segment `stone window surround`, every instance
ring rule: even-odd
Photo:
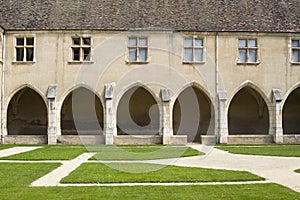
[[[32,64],[36,62],[36,35],[34,34],[16,34],[13,36],[14,44],[14,55],[12,63],[17,64]],[[26,38],[32,38],[34,39],[34,43],[33,45],[29,45],[29,47],[34,49],[33,52],[33,60],[31,61],[27,61],[23,59],[23,61],[17,61],[17,54],[16,50],[17,44],[17,38],[24,38],[25,40],[24,42],[27,42],[26,41]],[[24,56],[22,57],[26,58],[26,51],[24,51]],[[27,47],[26,43],[25,43],[24,44],[24,48],[26,49]]]
[[[182,63],[185,64],[204,64],[206,60],[206,41],[205,37],[197,35],[192,35],[190,36],[186,35],[182,40],[183,49],[182,56]],[[184,59],[185,49],[185,43],[184,45],[185,39],[189,39],[189,38],[193,39],[193,44],[191,48],[193,49],[193,55],[192,60],[194,61],[187,61]],[[195,57],[194,54],[195,48],[198,49],[202,49],[202,61],[195,61]],[[196,47],[195,46],[195,39],[199,39],[202,40],[202,46]]]
[[[290,38],[289,43],[290,60],[290,63],[293,65],[300,65],[300,59],[299,62],[296,62],[292,60],[292,53],[293,49],[298,50],[300,51],[300,42],[300,38]],[[295,41],[293,40],[299,41],[299,46],[297,47],[293,47],[292,45],[292,41]],[[299,58],[300,56],[300,52],[299,53]]]
[[[258,39],[257,37],[241,37],[237,39],[237,56],[236,63],[239,65],[259,65],[260,63],[260,48],[259,44]],[[248,60],[249,50],[252,49],[256,50],[256,62],[249,62]],[[241,62],[239,56],[239,51],[240,49],[244,49],[247,50],[247,55],[246,62]],[[256,47],[248,47],[248,42],[250,40],[255,40],[256,42]],[[242,40],[246,40],[247,44],[247,46],[241,48],[239,45],[239,41]]]
[[[150,62],[150,58],[149,37],[146,35],[138,35],[140,36],[134,35],[132,35],[127,37],[127,50],[126,57],[125,59],[127,64],[146,64]],[[144,61],[140,61],[139,58],[139,52],[140,54],[139,48],[146,48],[146,60]],[[130,58],[130,48],[134,48],[137,49],[137,53],[136,57],[137,57],[136,61],[131,61]],[[139,40],[141,39],[146,39],[147,43],[147,45],[145,46],[140,46],[139,44]],[[132,46],[128,43],[131,42],[128,40],[136,38],[135,39],[137,40],[137,44],[136,46]]]
[[[68,63],[71,64],[93,64],[94,62],[92,58],[93,58],[93,40],[91,35],[87,35],[85,34],[77,35],[78,34],[71,36],[70,41],[70,52],[69,59]],[[90,50],[90,56],[89,60],[84,60],[83,58],[84,54],[83,49],[85,48],[89,48]],[[74,54],[73,50],[74,48],[78,48],[80,49],[79,56],[79,60],[75,60],[73,59]],[[82,44],[82,42],[84,38],[89,38],[90,40],[90,44],[88,45]],[[79,45],[75,45],[74,43],[74,39],[75,39],[78,38],[80,39],[80,43]]]

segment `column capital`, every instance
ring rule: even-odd
[[[218,93],[218,97],[219,101],[226,101],[228,99],[227,94],[227,92],[225,91],[219,91]]]

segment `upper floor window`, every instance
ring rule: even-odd
[[[130,37],[129,40],[128,50],[129,52],[129,62],[148,62],[148,39],[144,37]]]
[[[91,38],[89,37],[73,37],[72,40],[72,61],[77,61],[82,62],[87,61],[91,61]]]
[[[295,63],[300,63],[300,40],[297,40],[293,39],[292,42],[292,46],[291,44],[292,48],[292,54],[291,61]]]
[[[257,63],[258,61],[258,51],[257,40],[255,39],[239,39],[238,42],[238,49],[239,55],[238,62],[241,63]]]
[[[203,58],[203,50],[204,48],[203,39],[199,38],[185,38],[184,41],[184,53],[183,62],[192,63],[199,63],[204,61]]]
[[[30,62],[34,61],[34,49],[35,41],[34,37],[18,37],[14,39],[16,39],[15,48],[15,61],[20,62]]]

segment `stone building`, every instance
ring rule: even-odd
[[[153,1],[139,0],[134,1],[124,0],[53,0],[35,1],[2,0],[0,6],[0,16],[1,112],[1,140],[3,144],[16,143],[83,144],[147,144],[151,143],[182,144],[189,142],[214,143],[300,143],[300,16],[298,0],[219,0],[215,1],[201,0],[157,0]]]

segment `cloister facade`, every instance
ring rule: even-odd
[[[45,27],[33,24],[16,26],[7,19],[1,28],[0,48],[1,70],[1,143],[34,144],[40,143],[57,144],[181,144],[192,142],[211,144],[216,143],[300,143],[300,42],[299,21],[295,22],[297,30],[286,28],[281,29],[260,27],[256,29],[245,29],[185,28],[171,27],[163,28],[140,26],[132,27],[127,29],[115,27],[96,28],[84,27]]]

